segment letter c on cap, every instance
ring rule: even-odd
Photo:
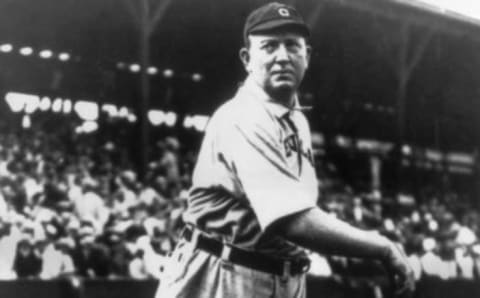
[[[289,17],[290,15],[290,13],[288,9],[284,8],[279,8],[278,11],[279,15],[283,17]]]

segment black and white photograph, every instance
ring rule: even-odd
[[[471,0],[0,0],[0,298],[466,298],[480,298],[480,1]]]

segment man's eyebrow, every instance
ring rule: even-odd
[[[284,40],[286,41],[285,42],[300,44],[301,42],[301,40],[296,38],[288,38]]]
[[[261,44],[269,42],[274,41],[277,39],[273,37],[266,37],[260,41]]]

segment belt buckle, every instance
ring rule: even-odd
[[[225,243],[223,243],[223,245],[221,253],[220,258],[226,261],[230,261],[230,256],[232,251],[232,247]]]

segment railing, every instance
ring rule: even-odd
[[[141,281],[129,279],[61,279],[48,281],[38,280],[28,280],[0,281],[0,298],[7,298],[127,298],[153,298],[157,287],[158,282],[154,280],[147,280]],[[414,296],[418,298],[475,298],[480,297],[480,281],[452,280],[444,281],[437,279],[425,279],[417,283],[417,290]],[[331,279],[308,278],[308,298],[326,297],[347,298],[388,297],[368,284],[346,285]]]

